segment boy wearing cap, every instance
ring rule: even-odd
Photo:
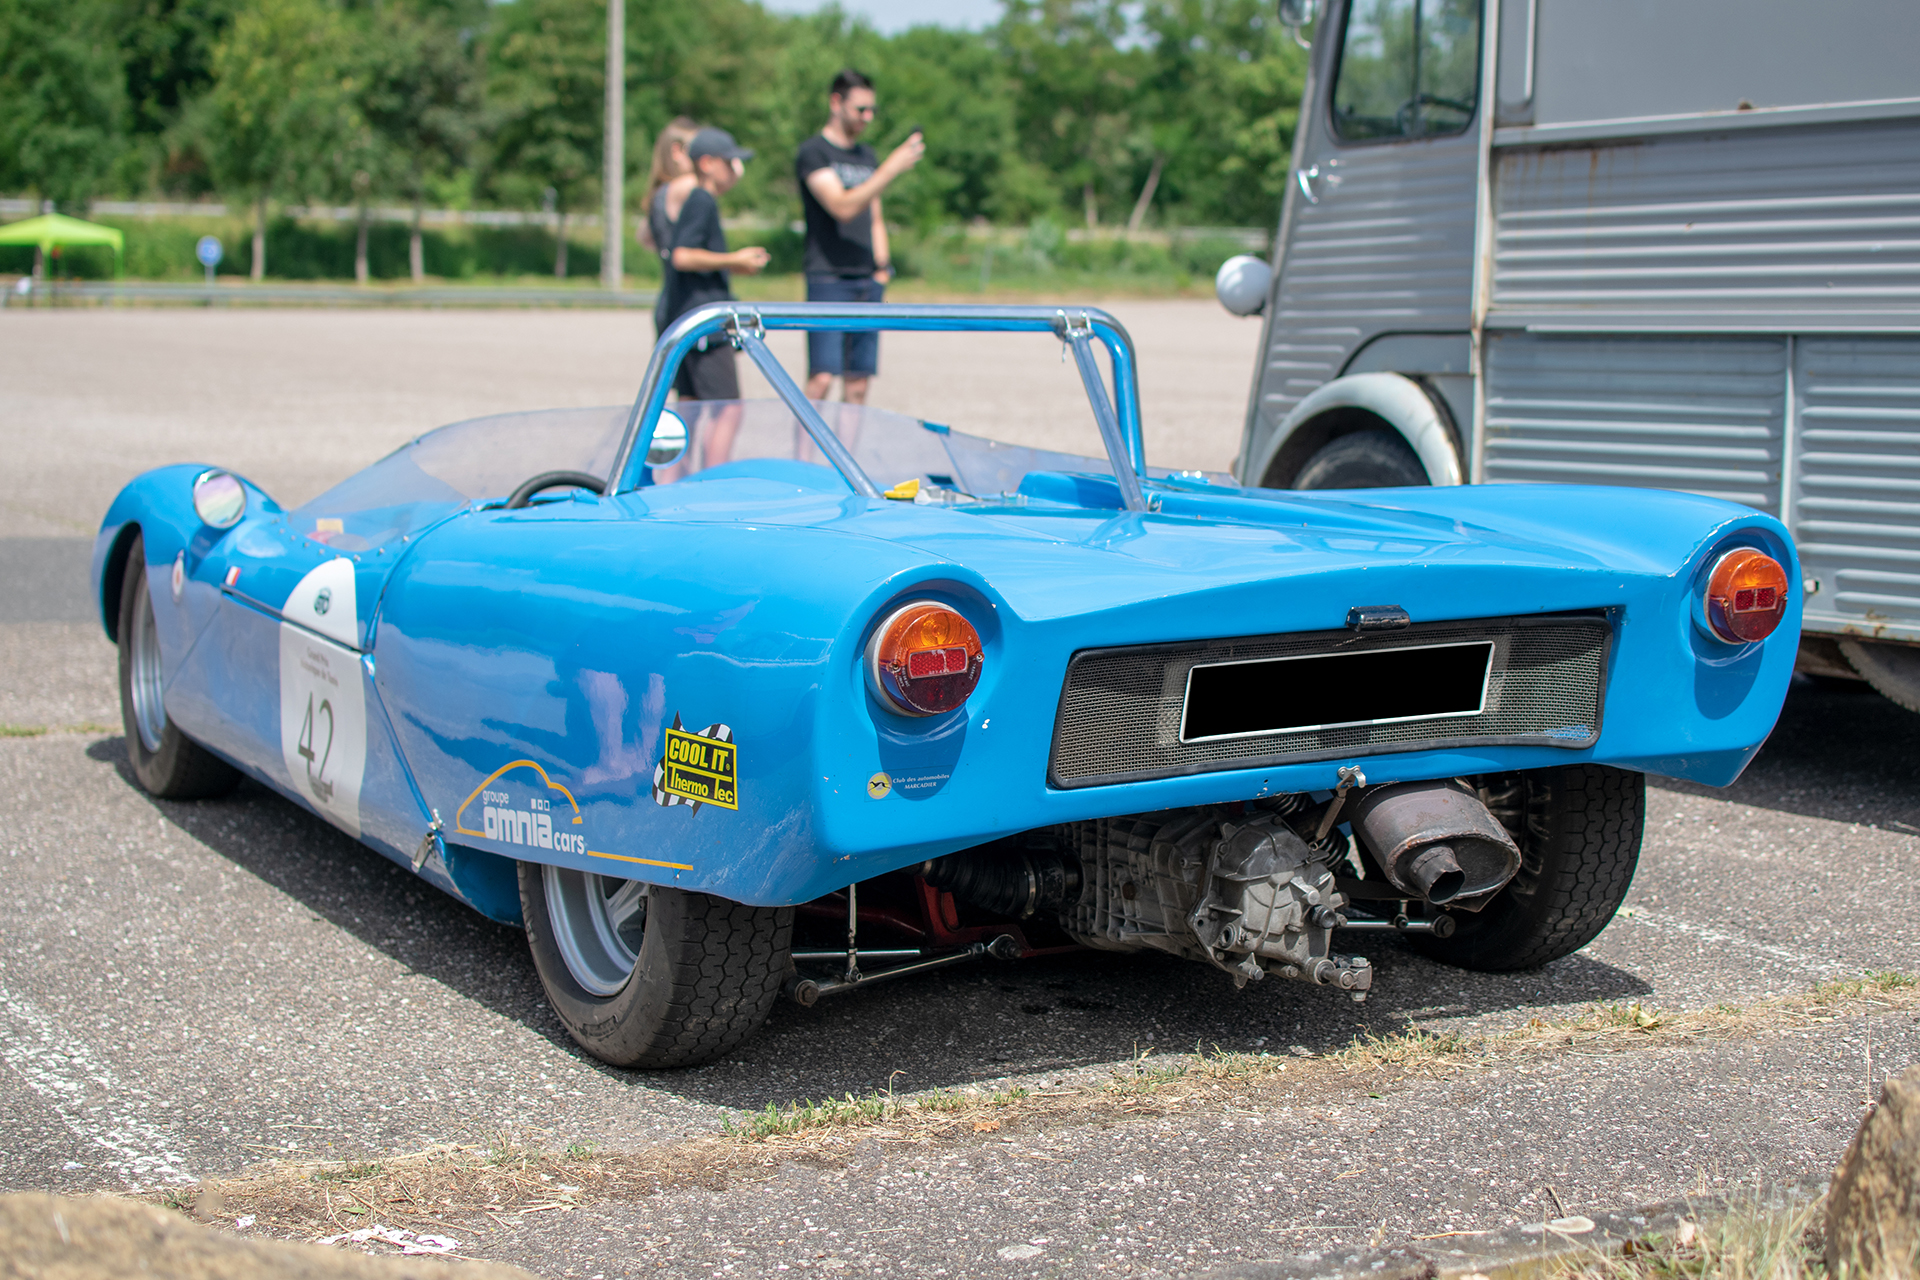
[[[736,184],[753,152],[739,147],[728,131],[710,127],[701,129],[686,147],[699,182],[682,205],[669,242],[661,246],[661,255],[671,270],[664,273],[666,297],[663,322],[668,326],[692,309],[709,303],[732,300],[729,272],[758,273],[770,259],[766,249],[756,246],[729,251],[720,215],[719,199]],[[724,338],[712,336],[687,355],[676,376],[675,386],[682,400],[739,400],[739,386],[733,348]]]

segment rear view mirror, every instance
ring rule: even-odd
[[[1258,314],[1264,309],[1272,278],[1272,270],[1266,262],[1251,255],[1236,255],[1223,263],[1215,278],[1216,295],[1225,309],[1236,316],[1250,316]]]
[[[246,495],[244,487],[237,478],[222,470],[213,469],[201,473],[194,481],[192,495],[195,512],[204,524],[221,529],[232,527],[243,517],[246,506]]]
[[[657,422],[647,452],[647,464],[652,467],[664,467],[677,461],[685,451],[688,443],[688,430],[684,421],[673,410],[663,409]]]

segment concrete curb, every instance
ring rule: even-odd
[[[1371,1251],[1340,1251],[1237,1264],[1196,1274],[1194,1280],[1423,1280],[1534,1280],[1580,1260],[1618,1256],[1635,1243],[1656,1236],[1673,1236],[1685,1222],[1704,1223],[1724,1216],[1731,1207],[1801,1208],[1826,1191],[1825,1182],[1801,1182],[1768,1187],[1756,1197],[1752,1193],[1681,1198],[1639,1208],[1516,1224],[1481,1234],[1463,1234]]]

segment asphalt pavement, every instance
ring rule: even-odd
[[[140,392],[194,386],[165,367],[199,332],[265,361],[268,343],[219,326],[135,330],[123,359],[63,390],[0,379],[0,434],[24,461],[22,479],[0,508],[0,851],[0,1189],[147,1189],[237,1175],[271,1158],[374,1156],[450,1141],[638,1151],[715,1133],[723,1118],[791,1099],[1016,1083],[1037,1091],[1104,1078],[1139,1057],[1207,1047],[1313,1056],[1409,1025],[1485,1035],[1612,1001],[1686,1010],[1762,1001],[1870,969],[1920,973],[1920,719],[1869,693],[1796,682],[1776,732],[1744,778],[1725,791],[1654,779],[1642,865],[1622,916],[1582,952],[1533,973],[1482,976],[1439,967],[1383,937],[1352,941],[1380,970],[1368,1004],[1280,981],[1236,991],[1217,973],[1169,959],[1088,955],[955,969],[775,1014],[733,1059],[685,1073],[616,1072],[576,1051],[546,1008],[521,937],[491,925],[301,810],[250,784],[223,801],[155,802],[132,785],[119,732],[112,654],[71,578],[99,509],[130,468],[232,448],[312,491],[384,449],[411,414],[459,417],[442,376],[379,353],[353,324],[407,318],[354,315],[305,320],[308,349],[360,359],[378,375],[333,387],[307,366],[275,371],[224,352],[233,381],[210,383],[205,402]],[[1871,1080],[1920,1060],[1920,1027],[1910,1013],[1789,1024],[1734,1038],[1601,1055],[1571,1053],[1376,1086],[1361,1080],[1028,1123],[928,1146],[851,1133],[845,1158],[792,1161],[771,1173],[470,1227],[468,1251],[555,1276],[767,1274],[784,1269],[922,1275],[1184,1274],[1238,1261],[1484,1228],[1537,1212],[1549,1193],[1572,1209],[1658,1199],[1744,1179],[1819,1176],[1831,1168],[1863,1112]],[[562,316],[546,327],[510,317],[455,317],[456,337],[496,358],[512,344],[563,367],[592,324],[637,326],[632,318]],[[314,386],[342,427],[330,453],[301,433],[297,395],[276,400],[279,426],[247,432],[245,395],[282,377]],[[1246,363],[1229,387],[1188,449],[1205,466],[1237,435]],[[1212,310],[1162,303],[1154,322],[1206,346]],[[45,436],[69,419],[90,442],[86,465],[26,427],[24,394]],[[577,403],[619,398],[587,385]]]

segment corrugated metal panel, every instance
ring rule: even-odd
[[[1497,333],[1487,339],[1486,479],[1491,482],[1548,482],[1662,487],[1724,498],[1771,512],[1777,510],[1786,383],[1786,342],[1773,339],[1593,338]]]
[[[1261,414],[1270,428],[1315,388],[1334,377],[1364,338],[1383,331],[1464,331],[1470,324],[1476,159],[1472,134],[1432,141],[1349,147],[1322,161],[1317,204],[1295,199],[1292,230],[1269,328],[1269,345],[1260,388]]]
[[[1920,639],[1920,340],[1801,339],[1796,343],[1795,380],[1797,419],[1792,522],[1807,577],[1820,585],[1805,603],[1812,628]]]
[[[1624,326],[1725,328],[1896,327],[1920,325],[1920,118],[1647,138],[1627,143],[1504,150],[1496,154],[1496,244],[1489,325],[1500,327],[1589,321]]]

